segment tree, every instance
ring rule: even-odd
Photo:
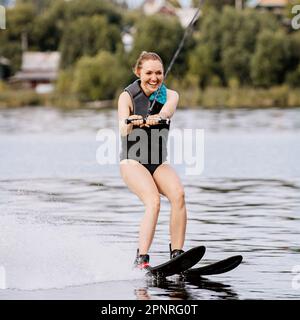
[[[69,21],[74,20],[79,17],[83,16],[104,15],[110,24],[122,25],[122,17],[121,12],[122,8],[112,1],[106,0],[73,0],[69,1],[67,6],[68,10],[67,12]]]
[[[109,24],[105,16],[95,15],[91,17],[81,17],[72,22],[65,28],[60,47],[62,58],[62,66],[65,67],[69,66],[75,62],[79,58],[84,55],[95,55],[100,49],[115,52],[118,44],[121,44],[120,30],[114,24]]]
[[[286,79],[286,81],[290,86],[295,87],[300,87],[300,63],[295,69],[295,70],[288,73]]]
[[[222,9],[223,6],[229,5],[234,6],[235,4],[235,0],[211,0],[207,1],[203,0],[202,2],[205,6],[209,6],[213,7],[217,9]],[[199,5],[199,0],[193,0],[192,2],[194,7],[198,7]]]
[[[251,76],[254,85],[258,86],[269,87],[272,85],[281,84],[284,80],[286,71],[286,67],[288,63],[290,55],[290,50],[289,41],[284,33],[279,31],[275,33],[268,30],[264,30],[259,34],[256,49],[251,61]]]
[[[188,74],[193,76],[201,87],[204,87],[210,84],[210,80],[213,78],[214,72],[215,61],[213,59],[213,50],[210,45],[198,45],[189,56],[189,60],[188,67],[189,65],[189,70]]]
[[[39,14],[44,10],[48,8],[50,5],[52,1],[53,0],[17,0],[16,3],[17,5],[22,4],[29,4],[33,6],[34,6],[36,13]]]
[[[100,51],[98,55],[94,57],[83,57],[76,63],[74,75],[74,91],[82,101],[112,99],[114,96],[117,90],[124,86],[126,80],[124,68],[121,66],[117,57],[111,53],[106,51]]]
[[[42,51],[53,50],[58,50],[62,37],[67,26],[72,22],[81,17],[90,17],[97,15],[105,16],[108,23],[113,25],[119,29],[121,29],[122,23],[122,16],[119,7],[109,1],[99,0],[74,0],[69,2],[62,0],[51,0],[51,4],[47,8],[42,14],[37,15],[33,31],[34,46]],[[36,0],[28,0],[31,1],[38,1]]]
[[[208,85],[212,77],[222,79],[223,77],[222,69],[220,64],[221,58],[221,52],[222,30],[220,26],[220,18],[218,12],[214,9],[207,9],[203,17],[199,26],[198,36],[196,36],[196,44],[195,48],[191,51],[189,55],[188,74],[198,77],[199,85],[204,86]]]
[[[163,61],[166,67],[174,54],[179,44],[183,34],[183,30],[177,18],[167,16],[158,14],[141,19],[136,26],[136,31],[134,37],[134,44],[131,55],[131,63],[133,64],[142,51],[153,51],[159,54]],[[172,71],[173,75],[184,71],[185,67],[185,54],[187,49],[186,45],[177,59]]]
[[[286,80],[287,83],[293,87],[300,86],[300,31],[295,31],[289,35],[290,45],[290,57],[288,61]]]
[[[12,8],[7,9],[7,29],[0,33],[0,55],[10,59],[11,64],[12,72],[14,72],[19,68],[21,64],[22,46],[22,37],[27,38],[29,45],[32,40],[31,38],[33,25],[35,20],[35,16],[34,7],[29,4],[20,4]]]
[[[225,7],[221,15],[220,24],[222,31],[222,45],[221,62],[224,73],[225,82],[228,83],[230,79],[235,78],[242,84],[249,84],[251,80],[250,77],[250,69],[249,62],[253,53],[254,53],[256,41],[256,35],[259,30],[259,21],[256,14],[251,10],[249,11],[237,11],[233,8]]]

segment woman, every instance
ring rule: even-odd
[[[121,94],[118,101],[118,113],[122,145],[120,168],[121,175],[128,188],[139,197],[145,207],[145,213],[140,225],[139,236],[139,245],[135,265],[141,269],[149,267],[149,256],[148,251],[152,242],[160,209],[160,194],[166,196],[171,206],[170,229],[170,255],[172,259],[183,252],[186,227],[186,212],[184,190],[179,178],[174,170],[166,161],[167,136],[169,125],[158,124],[160,119],[171,119],[176,109],[179,97],[177,92],[166,88],[163,83],[164,77],[164,68],[161,58],[154,52],[142,52],[135,65],[134,72],[138,79],[126,88]],[[148,116],[149,108],[154,99],[156,103]],[[152,135],[157,132],[161,139],[155,140]],[[126,119],[131,119],[132,123],[126,124]],[[136,148],[136,143],[140,143],[140,148]],[[142,120],[148,115],[146,123]],[[153,156],[157,160],[153,162]],[[156,91],[160,88],[158,95]]]

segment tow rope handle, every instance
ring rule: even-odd
[[[170,123],[170,119],[160,119],[158,122],[158,124],[168,124]],[[128,124],[130,124],[132,121],[137,120],[139,119],[125,119],[125,123]],[[143,124],[147,123],[146,122],[146,118],[143,119]]]

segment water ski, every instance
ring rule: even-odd
[[[175,274],[179,274],[190,268],[199,262],[203,256],[205,252],[205,246],[199,246],[194,248],[193,248],[166,262],[157,266],[149,267],[148,274],[157,277],[166,277],[171,276]]]

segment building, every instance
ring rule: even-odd
[[[171,5],[168,1],[162,0],[145,0],[143,6],[143,10],[146,16],[147,15],[151,15],[155,14],[160,13],[171,15],[176,15],[176,11],[173,5]]]
[[[281,14],[284,8],[288,5],[289,1],[290,0],[249,0],[247,4],[250,8],[251,7],[264,11],[271,11],[277,14]]]
[[[196,12],[197,12],[197,8],[188,7],[174,7],[169,1],[163,0],[145,0],[143,6],[143,10],[146,15],[151,15],[159,13],[173,16],[177,16],[181,24],[184,28],[188,26]],[[201,11],[200,14],[201,16]]]
[[[176,10],[176,14],[183,28],[185,28],[189,25],[196,13],[198,9],[196,8],[179,8],[177,9]],[[195,22],[202,13],[200,9],[199,14],[194,20]]]
[[[124,31],[121,36],[122,36],[122,40],[124,47],[124,48],[126,52],[130,52],[132,49],[134,41],[133,33],[135,32],[133,27],[131,30],[125,31],[124,29]]]
[[[26,88],[31,88],[35,89],[39,93],[46,93],[51,92],[54,88],[54,83],[57,79],[58,75],[60,60],[60,52],[24,52],[22,56],[22,64],[21,71],[17,72],[10,80],[11,83],[17,83]]]

